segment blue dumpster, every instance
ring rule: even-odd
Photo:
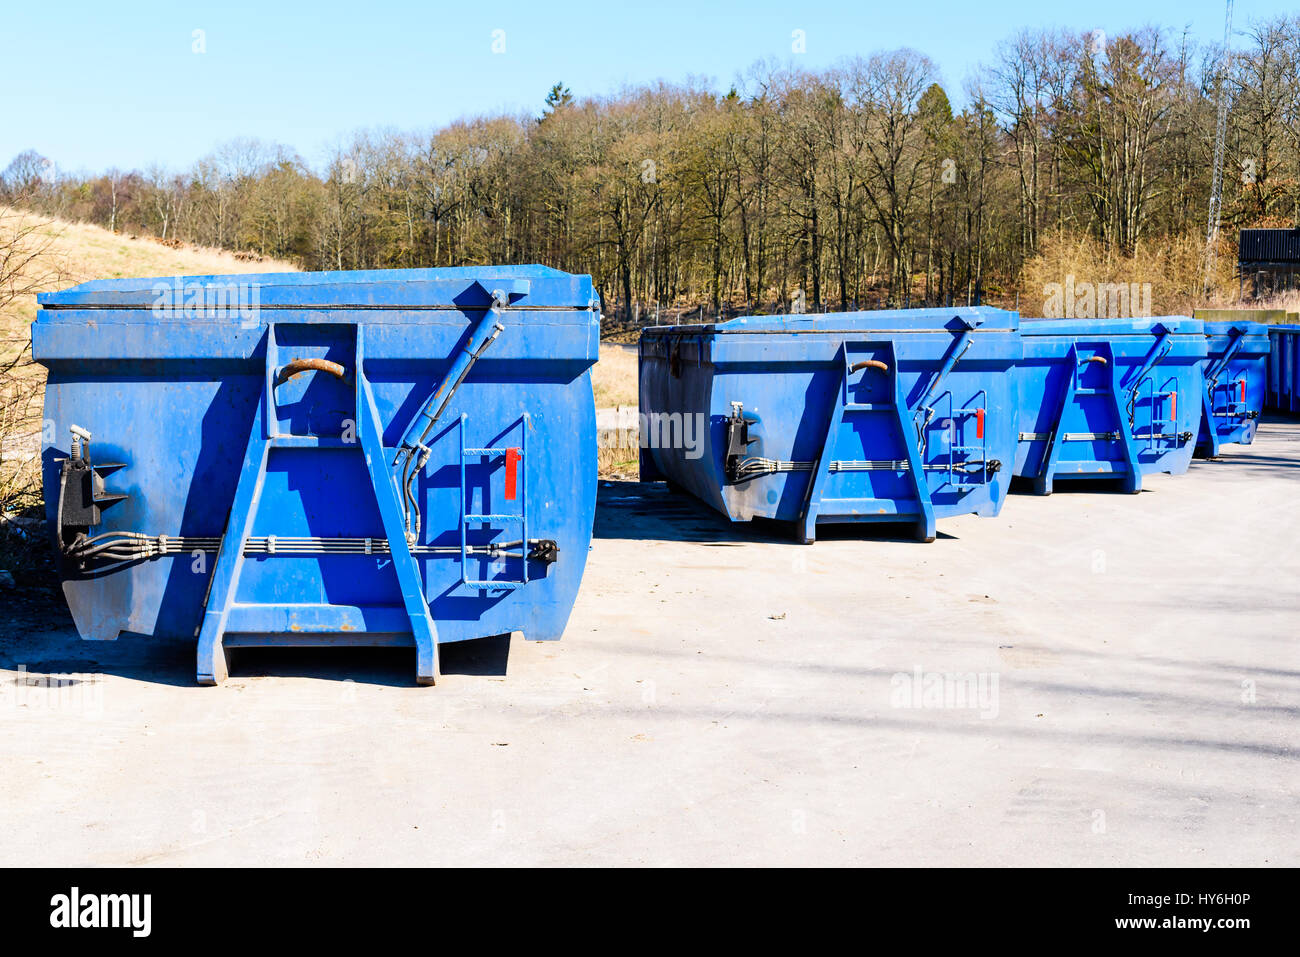
[[[1267,362],[1270,346],[1267,325],[1241,321],[1204,322],[1208,353],[1204,371],[1205,387],[1202,399],[1202,413],[1196,455],[1216,457],[1224,443],[1252,444],[1263,404],[1267,377]]]
[[[760,517],[794,522],[801,541],[813,542],[818,523],[911,522],[920,540],[934,540],[936,519],[966,513],[996,516],[1005,497],[1015,437],[1012,367],[1020,353],[1017,313],[984,307],[841,313],[812,316],[745,317],[714,325],[645,328],[639,342],[639,384],[642,427],[641,473],[643,480],[667,479],[738,522]]]
[[[1018,442],[1014,476],[1031,479],[1038,494],[1050,494],[1055,480],[1075,478],[1115,479],[1125,491],[1140,492],[1143,475],[1158,472],[1181,473],[1188,468],[1199,427],[1207,346],[1202,322],[1184,317],[1132,319],[1025,319],[1021,324],[1024,355],[1016,373],[1020,401]]]
[[[587,556],[595,506],[595,417],[589,370],[598,355],[599,307],[590,279],[536,266],[101,280],[43,296],[32,333],[34,356],[46,367],[44,477],[47,517],[61,553],[65,595],[82,637],[109,640],[123,633],[198,641],[198,681],[216,684],[228,673],[227,649],[240,646],[396,645],[416,648],[418,682],[431,685],[438,675],[438,644],[519,631],[532,640],[559,639],[572,608]]]
[[[1300,414],[1300,324],[1292,325],[1275,325],[1269,327],[1270,351],[1268,362],[1267,392],[1265,405],[1269,409],[1291,414]]]

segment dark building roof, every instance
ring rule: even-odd
[[[1242,229],[1239,235],[1239,263],[1243,265],[1251,264],[1264,265],[1289,265],[1300,266],[1300,228],[1295,229]]]

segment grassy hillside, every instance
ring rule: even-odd
[[[93,279],[285,271],[297,271],[296,267],[285,261],[247,258],[225,251],[178,244],[174,247],[152,239],[111,232],[98,226],[46,218],[15,210],[0,209],[0,250],[10,246],[18,236],[22,246],[36,254],[34,259],[10,279],[10,285],[21,292],[6,307],[0,295],[0,334],[13,335],[34,320],[36,309],[34,292],[60,289]]]
[[[36,293],[66,288],[91,279],[284,271],[296,271],[292,264],[115,233],[93,225],[67,222],[0,207],[0,568],[27,584],[49,578],[46,557],[35,545],[45,541],[29,523],[40,513],[39,464],[41,394],[45,371],[30,360],[28,327],[37,313]]]

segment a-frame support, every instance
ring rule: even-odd
[[[915,520],[916,536],[920,541],[931,542],[936,538],[936,520],[913,419],[903,394],[897,359],[891,343],[883,342],[875,350],[876,354],[888,356],[886,360],[876,359],[850,366],[847,344],[842,344],[837,353],[837,361],[841,369],[841,381],[836,399],[832,402],[827,425],[817,461],[811,474],[798,524],[801,541],[806,545],[815,541],[817,519],[822,514],[824,489],[834,455],[834,445],[845,417],[886,411],[875,404],[867,405],[850,402],[848,390],[849,376],[859,371],[865,374],[883,374],[889,376],[891,401],[888,410],[904,449],[918,514]]]
[[[232,506],[215,564],[198,639],[197,674],[199,684],[218,684],[228,676],[229,662],[224,640],[245,559],[244,548],[253,526],[264,484],[269,455],[276,447],[354,449],[364,456],[417,653],[417,681],[422,684],[435,684],[439,674],[437,632],[426,601],[418,565],[407,540],[396,479],[385,460],[382,426],[364,368],[364,326],[355,326],[354,368],[343,375],[353,380],[356,412],[354,441],[324,437],[274,434],[272,425],[276,421],[274,391],[277,382],[279,354],[276,344],[276,323],[270,323],[267,332],[265,390],[254,417]],[[331,605],[311,606],[320,616],[321,627],[329,628],[331,613],[339,618],[337,630],[343,631],[342,612]]]
[[[1090,349],[1090,354],[1080,359],[1078,344],[1072,343],[1066,356],[1067,372],[1059,400],[1055,406],[1056,414],[1052,429],[1048,436],[1042,462],[1033,482],[1035,494],[1048,495],[1053,491],[1054,479],[1059,471],[1060,455],[1064,442],[1072,439],[1062,430],[1067,414],[1079,396],[1093,395],[1107,399],[1106,407],[1114,424],[1113,441],[1119,441],[1124,469],[1119,479],[1123,490],[1130,493],[1141,492],[1142,478],[1135,439],[1120,400],[1121,389],[1119,368],[1107,344],[1100,343]],[[1080,367],[1092,363],[1100,363],[1107,367],[1108,389],[1088,389],[1079,387]],[[1077,439],[1081,441],[1098,441],[1096,434]]]

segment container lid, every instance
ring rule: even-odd
[[[881,310],[794,315],[743,316],[721,323],[651,327],[642,328],[642,336],[666,335],[761,334],[820,334],[886,332],[995,331],[1015,330],[1019,322],[1018,313],[987,306],[966,307]]]
[[[145,309],[182,306],[195,300],[201,305],[208,296],[223,296],[234,290],[245,296],[254,289],[258,306],[319,309],[360,307],[373,309],[446,308],[480,308],[490,303],[493,290],[508,292],[512,304],[522,307],[587,309],[597,300],[590,276],[572,274],[541,265],[512,265],[445,268],[283,273],[261,273],[96,280],[36,297],[40,306],[48,310],[98,308]]]
[[[1077,336],[1119,336],[1128,335],[1148,337],[1166,332],[1174,334],[1204,335],[1204,327],[1202,321],[1183,316],[1162,316],[1158,317],[1120,318],[1023,319],[1019,330],[1024,335]]]

